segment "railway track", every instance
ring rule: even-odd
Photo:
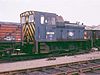
[[[84,75],[82,74],[86,75],[90,75],[88,74],[95,75],[100,75],[100,58],[99,60],[85,61],[73,63],[59,65],[55,65],[46,67],[37,68],[31,69],[17,70],[18,71],[4,72],[0,73],[0,75]]]
[[[82,73],[90,71],[94,71],[98,69],[100,69],[100,52],[94,52],[90,53],[81,55],[70,56],[56,57],[56,59],[50,59],[50,57],[48,61],[48,58],[41,59],[31,60],[23,61],[8,63],[1,63],[0,66],[0,75],[66,75],[70,74],[68,75],[73,75],[74,72],[74,74],[77,73]]]

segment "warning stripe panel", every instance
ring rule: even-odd
[[[29,40],[34,42],[34,37],[35,39],[34,34],[35,36],[35,31],[32,26],[32,24],[29,23],[25,24],[23,26],[23,33],[24,37],[27,37],[27,39],[30,39],[26,41],[29,42]],[[33,25],[34,25],[34,24],[33,23]],[[26,35],[28,36],[25,36]]]
[[[20,19],[22,23],[22,17],[25,17],[25,22],[22,24],[22,32],[24,33],[22,34],[23,35],[23,39],[24,41],[26,40],[26,42],[34,42],[35,39],[35,25],[34,22],[29,22],[30,15],[34,15],[34,12],[33,11],[27,11],[21,14],[20,14]],[[34,20],[31,20],[34,21]],[[33,18],[33,19],[35,19]],[[34,16],[33,16],[34,17]]]

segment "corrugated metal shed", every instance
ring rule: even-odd
[[[0,42],[6,42],[4,41],[8,42],[9,40],[9,42],[13,41],[20,42],[21,40],[21,24],[20,23],[6,22],[0,22]]]

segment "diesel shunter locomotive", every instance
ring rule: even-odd
[[[57,14],[44,12],[32,11],[27,11],[25,12],[21,14],[20,13],[22,27],[22,31],[23,35],[22,36],[23,44],[25,45],[26,43],[30,45],[31,45],[32,51],[28,50],[30,49],[24,50],[26,51],[24,52],[37,54],[42,53],[52,53],[56,55],[56,54],[65,53],[70,53],[72,54],[84,52],[88,52],[88,51],[91,47],[91,45],[90,40],[88,40],[84,39],[84,37],[85,25],[81,24],[80,25],[77,21],[77,23],[71,23],[68,21],[64,21],[62,17],[63,16],[58,16]]]
[[[72,23],[68,21],[64,21],[62,16],[60,16],[54,13],[43,12],[35,11],[27,11],[20,14],[20,23],[0,23],[0,57],[2,57],[2,59],[7,60],[7,58],[11,60],[20,60],[37,58],[41,58],[51,56],[71,55],[79,54],[81,53],[85,53],[91,51],[91,48],[95,47],[99,49],[100,49],[100,30],[87,30],[86,31],[85,26],[82,22],[82,24],[78,23],[80,22]]]

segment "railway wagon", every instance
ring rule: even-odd
[[[71,54],[75,54],[79,53],[88,52],[88,51],[91,47],[91,45],[90,40],[85,40],[84,37],[85,26],[82,23],[81,25],[78,23],[71,23],[68,21],[64,21],[62,17],[63,16],[58,16],[57,14],[45,12],[31,11],[28,11],[24,12],[20,14],[22,29],[22,41],[24,42],[22,42],[24,46],[27,45],[27,48],[23,48],[26,49],[25,52],[37,54],[42,53],[50,53],[55,55],[60,54],[67,54],[65,53]]]
[[[95,30],[95,33],[94,34],[96,35],[96,39],[94,39],[94,46],[98,48],[99,48],[100,51],[100,28],[99,30]],[[94,38],[95,38],[95,37],[94,36]]]
[[[85,29],[84,35],[84,39],[91,40],[91,47],[95,47],[100,49],[100,26],[95,26],[97,27],[93,27],[90,29]]]
[[[13,52],[14,50],[15,49],[20,48],[21,44],[21,25],[18,23],[4,22],[0,22],[0,55],[6,55]]]
[[[92,30],[94,35],[93,39],[94,37],[94,46],[98,48],[99,48],[100,51],[100,25],[99,25],[97,26]]]

